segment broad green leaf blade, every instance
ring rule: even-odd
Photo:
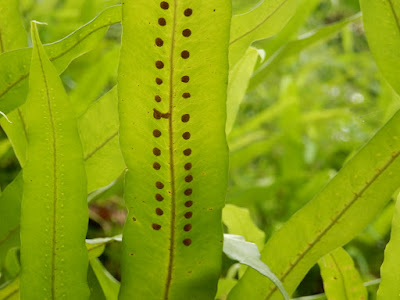
[[[20,292],[19,288],[20,284],[20,280],[18,276],[16,279],[11,282],[7,282],[4,286],[0,286],[0,299],[5,300],[19,300],[20,298]]]
[[[226,133],[228,136],[233,127],[241,103],[246,93],[249,81],[252,74],[259,55],[257,49],[250,47],[245,54],[229,73],[228,95],[227,106],[227,114]]]
[[[382,300],[397,299],[400,294],[400,269],[398,261],[399,261],[400,241],[400,202],[398,197],[396,204],[394,213],[392,223],[391,235],[390,240],[385,249],[384,261],[381,267],[381,279],[382,279],[377,295],[377,300]]]
[[[400,95],[400,51],[400,2],[395,0],[382,0],[378,1],[364,0],[360,0],[361,9],[363,13],[363,20],[367,38],[370,49],[379,68],[386,79],[396,92]]]
[[[113,89],[92,105],[89,108],[83,116],[78,119],[78,126],[83,146],[84,152],[85,167],[88,181],[88,193],[92,192],[97,189],[105,186],[109,184],[119,176],[125,168],[125,164],[120,150],[118,136],[119,123],[118,110],[118,94],[117,87]]]
[[[248,209],[235,206],[236,205],[228,204],[224,207],[222,217],[223,223],[227,226],[229,234],[233,234],[243,236],[248,242],[255,243],[261,252],[265,242],[265,233],[256,226],[251,218],[250,214]]]
[[[259,5],[258,7],[246,14],[235,16],[232,19],[229,53],[229,60],[231,68],[234,66],[245,53],[252,42],[260,39],[264,39],[272,36],[281,30],[292,16],[295,12],[298,0],[268,0]]]
[[[342,247],[337,249],[326,255],[318,262],[323,280],[324,288],[325,293],[328,299],[336,299],[351,300],[355,299],[364,300],[368,299],[367,291],[364,285],[351,257]]]
[[[281,280],[289,294],[293,292],[311,267],[324,255],[348,242],[369,223],[390,199],[393,193],[398,187],[398,175],[400,168],[400,162],[398,158],[400,154],[400,111],[398,111],[388,123],[355,155],[317,196],[298,212],[277,232],[269,239],[262,252],[262,259]],[[277,299],[281,298],[275,287],[256,272],[249,269],[231,293],[229,299],[242,299],[246,297],[252,299]]]
[[[355,14],[355,15],[338,22],[318,28],[300,36],[296,39],[289,42],[283,45],[268,59],[260,66],[257,68],[252,77],[248,89],[251,90],[255,88],[259,84],[269,75],[272,70],[279,66],[282,60],[293,55],[297,55],[306,48],[328,38],[342,29],[349,24],[361,20],[361,14]],[[269,46],[267,42],[266,44],[267,48]]]
[[[119,74],[120,144],[128,170],[125,179],[125,199],[129,212],[124,231],[123,243],[121,299],[188,299],[212,299],[215,295],[221,266],[222,238],[221,213],[225,198],[228,168],[228,152],[225,136],[226,110],[226,94],[228,75],[228,44],[231,13],[230,0],[202,1],[157,1],[139,0],[126,2],[123,6],[123,36]]]
[[[86,281],[87,276],[88,256],[85,246],[85,238],[88,221],[88,211],[86,199],[86,180],[83,159],[83,154],[74,113],[56,69],[49,60],[39,38],[36,27],[36,23],[32,23],[33,52],[30,76],[30,90],[26,105],[28,136],[27,160],[23,175],[24,179],[24,190],[21,211],[21,299],[87,299],[89,291]]]
[[[241,236],[228,234],[224,234],[224,244],[223,249],[224,253],[232,259],[237,261],[250,267],[269,279],[280,291],[285,300],[289,300],[289,297],[282,284],[275,274],[270,271],[269,267],[265,263],[261,261],[259,251],[256,244],[248,242]]]
[[[105,296],[107,300],[117,300],[118,298],[118,293],[120,288],[120,284],[119,283],[104,267],[101,263],[98,258],[92,258],[90,261],[90,265],[92,268],[102,289]]]
[[[91,104],[95,102],[103,92],[112,77],[116,78],[120,46],[114,46],[109,50],[101,53],[101,59],[97,61],[86,70],[85,71],[76,84],[76,88],[72,90],[69,96],[77,116],[83,115]],[[116,105],[118,103],[116,97]]]
[[[45,46],[49,58],[54,64],[59,73],[65,70],[71,61],[89,51],[102,39],[109,26],[120,22],[121,18],[121,5],[108,8],[97,17],[68,36],[57,42]],[[28,86],[27,78],[29,74],[32,52],[32,48],[25,48],[4,53],[0,55],[0,70],[7,70],[0,73],[0,111],[8,113],[15,109],[25,102]]]
[[[19,245],[20,241],[19,236],[20,214],[20,208],[22,196],[22,192],[23,184],[22,174],[19,174],[14,180],[3,192],[0,197],[0,267],[2,266],[6,255],[8,250]]]
[[[25,47],[27,42],[27,38],[19,14],[19,2],[14,0],[2,0],[0,8],[0,54],[8,51],[20,48]]]

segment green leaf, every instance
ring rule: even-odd
[[[14,0],[3,0],[1,4],[0,11],[0,54],[8,51],[20,48],[25,47],[27,40],[25,32],[19,14],[19,2]]]
[[[262,252],[262,259],[278,277],[283,283],[287,291],[291,294],[311,267],[324,255],[348,242],[369,223],[387,203],[398,186],[398,172],[400,168],[400,162],[398,158],[400,154],[400,110],[393,117],[353,158],[349,160],[343,168],[317,196],[299,211],[274,234],[265,246]],[[249,269],[231,293],[229,299],[242,299],[246,297],[252,299],[280,299],[275,287],[256,272]]]
[[[22,21],[20,17],[19,8],[19,1],[11,0],[4,0],[0,8],[0,53],[7,51],[23,48],[27,46],[27,36],[25,30],[22,25]],[[10,123],[4,118],[0,118],[0,125],[6,133],[13,146],[16,155],[23,165],[25,161],[26,138],[25,133],[25,129],[23,121],[23,111],[21,107],[8,114],[8,118],[13,121]]]
[[[119,139],[118,131],[119,127],[118,106],[118,94],[117,87],[113,89],[88,108],[87,112],[78,120],[78,126],[83,146],[84,152],[85,167],[88,181],[88,193],[92,192],[97,189],[105,186],[109,184],[119,176],[125,168],[125,164],[119,146]]]
[[[19,300],[20,298],[20,294],[19,290],[20,280],[18,276],[16,279],[10,282],[5,283],[3,286],[0,286],[0,299],[5,300]]]
[[[70,299],[86,299],[90,293],[86,282],[88,262],[88,255],[85,246],[85,239],[88,217],[86,182],[82,148],[79,137],[75,116],[56,69],[48,58],[37,33],[36,23],[32,23],[33,52],[30,76],[30,90],[26,104],[28,136],[27,160],[23,175],[24,179],[24,189],[21,211],[21,296],[31,298],[33,290],[35,299],[54,299],[63,297]]]
[[[110,50],[101,54],[101,58],[88,68],[77,83],[76,86],[69,95],[73,106],[77,116],[81,116],[95,100],[97,100],[102,93],[112,77],[116,77],[120,46],[115,46]]]
[[[259,55],[257,49],[250,47],[245,54],[233,68],[229,74],[228,94],[227,107],[227,114],[226,133],[228,136],[232,129],[238,113],[240,105],[246,93],[249,81],[252,74]]]
[[[109,26],[120,22],[121,18],[121,5],[108,8],[97,17],[65,38],[57,42],[45,46],[47,52],[50,60],[54,63],[58,73],[62,73],[70,63],[74,59],[93,49],[103,37]],[[4,53],[0,55],[0,70],[7,70],[0,73],[0,110],[7,114],[24,103],[28,88],[28,81],[26,80],[29,75],[30,63],[32,52],[32,48],[26,48]]]
[[[356,14],[353,16],[345,19],[313,30],[300,36],[296,39],[284,44],[268,59],[260,66],[256,70],[251,78],[248,90],[252,90],[268,76],[272,70],[279,66],[282,60],[293,55],[298,55],[302,51],[308,47],[324,40],[328,38],[342,29],[349,24],[357,21],[361,19],[361,14]],[[265,47],[269,47],[269,43],[266,43]],[[262,45],[258,44],[258,48]]]
[[[98,258],[94,258],[90,259],[90,265],[94,272],[100,285],[105,296],[107,300],[117,300],[120,287],[120,285],[118,281],[107,271],[101,263]]]
[[[243,14],[248,12],[254,9],[265,1],[266,0],[232,0],[232,14],[235,15]]]
[[[382,0],[378,1],[360,0],[360,4],[363,15],[363,20],[367,38],[370,49],[379,68],[385,78],[397,93],[400,94],[400,55],[399,51],[400,45],[400,2],[393,0]]]
[[[298,0],[268,0],[270,1],[265,1],[256,8],[248,13],[241,15],[234,16],[232,19],[229,53],[229,60],[231,68],[234,66],[245,53],[253,41],[270,37],[279,32],[293,15],[296,10]]]
[[[258,249],[256,244],[248,242],[241,236],[238,235],[224,234],[224,243],[223,250],[226,255],[232,259],[238,261],[242,264],[246,265],[250,267],[261,274],[269,279],[280,291],[285,300],[289,300],[289,297],[282,284],[275,274],[270,271],[269,267],[265,263],[261,261],[260,257],[260,253]]]
[[[377,300],[396,299],[399,297],[400,291],[400,267],[398,263],[398,257],[400,246],[400,202],[398,197],[396,204],[392,222],[392,228],[391,233],[390,240],[385,249],[384,261],[381,267],[381,283],[377,295]]]
[[[231,204],[227,204],[224,208],[222,217],[223,223],[227,226],[229,234],[233,234],[243,236],[248,242],[255,243],[261,252],[265,242],[265,233],[256,226],[251,218],[249,211],[245,208],[241,208]]]
[[[339,248],[324,256],[318,263],[320,268],[324,286],[325,293],[328,299],[341,299],[345,300],[362,299],[366,300],[368,295],[365,287],[351,257],[342,247]]]
[[[22,194],[23,181],[22,174],[19,174],[12,183],[8,185],[0,197],[0,266],[2,266],[5,258],[9,249],[19,246],[20,241],[19,237],[20,209]]]
[[[123,8],[123,35],[119,73],[120,135],[121,148],[128,169],[125,180],[125,199],[129,212],[125,225],[123,242],[121,299],[188,299],[212,299],[215,295],[221,268],[222,238],[221,213],[224,203],[227,184],[228,162],[228,151],[225,138],[229,27],[231,15],[230,0],[194,1],[189,5],[181,1],[157,2],[139,1],[125,1]],[[164,17],[166,25],[161,27],[157,21]]]
[[[115,242],[122,242],[122,236],[117,236],[104,238],[90,239],[86,239],[86,246],[90,260],[97,258],[102,254],[104,250],[106,245]],[[7,282],[4,286],[0,286],[0,299],[14,299],[19,300],[20,281],[18,276],[16,279],[11,282]],[[95,274],[93,272],[91,265],[89,265],[88,279],[91,292],[91,299],[95,300],[99,300],[99,298],[96,298],[99,294],[93,295],[93,293],[97,293],[100,291],[93,291],[94,285],[99,284]],[[99,273],[103,278],[103,280],[110,281],[116,281],[111,278],[104,278],[105,275]],[[115,283],[107,283],[111,285],[115,285]],[[108,274],[107,277],[112,276]],[[100,284],[98,287],[100,288]]]
[[[21,267],[20,266],[20,259],[19,248],[15,247],[16,248],[11,248],[8,252],[6,258],[4,262],[4,266],[3,270],[4,274],[2,272],[2,277],[3,277],[7,280],[11,280],[15,279],[18,275],[20,271]]]

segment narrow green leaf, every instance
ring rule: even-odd
[[[353,299],[364,300],[368,299],[367,291],[364,285],[351,257],[342,247],[337,249],[326,255],[318,262],[323,280],[324,288],[325,293],[328,299],[332,299],[353,300]]]
[[[57,42],[49,44],[45,46],[49,58],[54,64],[59,74],[67,68],[71,61],[89,51],[102,39],[109,26],[120,22],[121,18],[121,5],[108,8],[97,17],[68,36]],[[32,51],[31,47],[17,50],[4,53],[0,55],[0,70],[4,70],[0,75],[0,111],[8,113],[15,109],[25,102],[29,82],[25,79],[29,76],[30,62]]]
[[[23,181],[22,174],[19,174],[12,183],[8,185],[0,197],[0,267],[2,266],[5,258],[9,249],[19,246],[20,241],[19,236],[20,212],[20,208],[22,196]]]
[[[26,105],[28,136],[27,160],[23,175],[24,179],[24,190],[21,211],[21,299],[86,299],[90,293],[86,281],[87,276],[88,258],[85,242],[85,238],[88,221],[88,210],[86,200],[86,180],[83,159],[83,152],[79,137],[75,116],[56,69],[49,60],[39,38],[36,27],[36,23],[32,23],[33,52],[30,76],[30,90]]]
[[[18,276],[16,279],[11,282],[7,282],[4,286],[0,286],[0,299],[5,300],[20,300],[20,292],[19,288],[20,284],[20,280]]]
[[[224,244],[223,249],[224,253],[232,259],[238,261],[242,264],[246,265],[250,267],[269,279],[280,291],[285,300],[289,300],[289,297],[282,284],[275,274],[273,273],[265,263],[261,261],[260,257],[260,253],[256,245],[256,244],[248,242],[241,236],[228,234],[224,234]]]
[[[117,300],[120,287],[120,285],[118,281],[107,271],[101,263],[98,258],[93,258],[91,259],[90,260],[90,265],[94,272],[100,285],[107,300]]]
[[[360,0],[360,4],[363,15],[363,20],[367,38],[370,49],[379,68],[386,79],[396,92],[400,95],[400,51],[400,2],[395,0],[381,0],[377,1],[365,0]]]
[[[251,90],[255,88],[259,84],[269,75],[272,70],[279,66],[282,60],[293,55],[297,55],[306,48],[328,38],[342,29],[349,24],[357,21],[361,19],[361,14],[356,14],[353,16],[332,24],[321,27],[300,36],[296,39],[288,42],[281,47],[255,71],[250,81],[248,89]],[[269,46],[267,42],[266,44],[267,48]]]
[[[297,213],[277,232],[269,239],[262,252],[262,259],[281,280],[289,294],[293,292],[308,271],[320,258],[334,249],[341,246],[349,241],[366,226],[387,203],[398,186],[398,173],[400,169],[400,162],[398,158],[400,154],[400,110],[393,117],[342,169],[318,195]],[[275,287],[256,272],[249,269],[231,293],[229,299],[242,299],[246,297],[252,299],[281,299]]]
[[[257,49],[250,47],[245,54],[233,68],[229,74],[228,94],[227,107],[227,114],[226,133],[228,136],[233,127],[241,103],[246,93],[249,81],[252,74],[259,55]]]
[[[380,300],[398,299],[400,292],[400,267],[398,262],[399,258],[400,242],[400,202],[398,197],[396,204],[394,213],[392,223],[391,235],[390,240],[386,247],[385,252],[384,261],[381,267],[381,278],[382,280],[378,290],[377,299]]]
[[[259,250],[261,251],[264,245],[265,241],[265,233],[256,226],[251,218],[249,211],[245,208],[241,208],[231,204],[227,204],[224,208],[222,218],[223,222],[227,227],[230,234],[240,235],[244,237],[246,241],[256,244]]]
[[[27,45],[27,36],[25,30],[22,25],[22,21],[20,17],[19,8],[19,1],[11,0],[4,0],[0,7],[0,53],[26,47]],[[20,161],[23,167],[25,160],[26,139],[23,118],[23,112],[22,108],[19,108],[9,114],[8,115],[8,119],[12,120],[12,124],[5,118],[0,118],[0,125],[6,133],[13,146],[16,155]],[[2,70],[3,73],[6,69]]]
[[[125,164],[120,150],[118,136],[119,123],[118,110],[118,94],[117,87],[113,89],[92,105],[91,105],[87,111],[78,121],[78,126],[83,146],[84,152],[85,167],[88,181],[88,193],[92,192],[97,189],[105,186],[109,184],[119,176],[125,168]]]
[[[104,238],[90,239],[86,240],[86,247],[88,251],[89,259],[97,258],[102,254],[104,250],[106,245],[115,242],[122,242],[122,236],[115,236],[113,237]],[[4,286],[0,286],[0,299],[3,300],[7,299],[8,300],[13,299],[20,300],[19,294],[20,284],[19,276],[16,279],[11,282],[7,282]],[[96,298],[93,294],[93,287],[91,284],[98,284],[97,278],[93,278],[92,276],[96,277],[91,266],[89,266],[88,279],[90,288],[91,290],[91,295],[90,299],[99,300],[99,298]],[[107,280],[112,280],[112,278],[108,278]],[[111,276],[110,274],[106,276]]]
[[[228,44],[231,13],[230,0],[202,1],[192,1],[190,5],[180,0],[162,1],[125,1],[123,8],[123,25],[124,31],[122,43],[119,80],[120,137],[121,147],[128,170],[125,179],[125,199],[129,212],[124,229],[122,263],[122,280],[120,299],[212,299],[215,295],[221,267],[222,239],[221,213],[226,193],[228,164],[228,151],[225,139],[226,109],[226,94],[228,75]]]
[[[231,68],[235,65],[244,54],[253,41],[270,37],[280,31],[294,14],[296,10],[298,0],[268,0],[270,1],[265,1],[256,8],[248,13],[241,15],[233,16],[232,21],[229,54],[229,60]]]

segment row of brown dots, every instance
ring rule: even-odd
[[[190,57],[190,52],[187,50],[183,50],[181,53],[181,58],[185,60]],[[185,37],[190,37],[192,33],[190,29],[184,29],[181,34]],[[190,114],[184,114],[181,118],[182,123],[187,123],[190,119]],[[191,133],[187,131],[182,134],[182,138],[185,140],[189,140],[191,137]],[[186,183],[190,183],[193,181],[193,177],[191,174],[187,174],[184,179]],[[184,195],[188,197],[191,196],[193,191],[191,187],[184,190]],[[192,224],[188,223],[183,227],[184,232],[188,232],[192,230]],[[193,11],[191,8],[187,8],[184,12],[184,16],[188,17],[192,15]],[[193,211],[188,211],[183,215],[187,220],[191,219],[193,215]],[[188,148],[183,151],[184,156],[189,157],[192,153],[192,149]],[[184,165],[184,169],[189,172],[192,168],[192,163],[189,162]],[[192,241],[189,237],[183,240],[183,244],[187,246],[191,245]],[[190,80],[190,76],[184,75],[186,76],[182,76],[181,81],[184,83],[188,83]],[[187,200],[184,204],[186,208],[190,208],[193,204],[193,200]],[[191,97],[191,95],[188,91],[182,94],[182,98],[187,99]]]
[[[155,108],[153,116],[156,119],[167,118],[169,114],[163,114],[157,110]],[[165,65],[163,61],[157,60],[155,63],[155,67],[159,70],[163,69]],[[161,16],[158,20],[158,24],[163,27],[167,25],[166,19]],[[158,37],[155,41],[156,47],[161,47],[164,45],[164,41]],[[153,154],[157,157],[162,155],[161,151],[158,147],[153,148]],[[155,213],[157,216],[161,216],[165,213],[159,206],[155,209]],[[168,2],[163,1],[160,3],[160,7],[165,10],[169,9],[169,5]],[[164,197],[160,193],[156,193],[155,197],[156,201],[160,202],[164,200]],[[160,130],[156,129],[152,131],[155,138],[159,138],[162,134]],[[164,188],[164,184],[158,180],[155,184],[157,189],[161,190]],[[157,170],[161,170],[161,164],[158,162],[153,162],[153,169]],[[155,230],[161,230],[161,225],[154,223],[153,222],[152,227]],[[157,85],[163,84],[163,80],[157,76],[155,80]],[[155,101],[159,103],[159,102],[163,101],[162,100],[160,95],[155,95]]]

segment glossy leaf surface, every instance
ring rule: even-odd
[[[228,152],[225,137],[226,110],[225,106],[228,75],[228,47],[231,12],[229,0],[208,1],[154,1],[125,1],[123,8],[123,36],[119,74],[120,134],[121,149],[128,169],[126,176],[125,199],[129,212],[124,231],[123,245],[121,299],[211,299],[215,296],[221,265],[222,241],[221,211],[224,204],[227,180]]]
[[[30,90],[26,105],[28,137],[27,161],[24,171],[24,190],[21,211],[21,299],[86,299],[90,293],[86,282],[88,262],[88,257],[85,245],[85,238],[88,221],[88,210],[86,200],[86,180],[83,159],[83,154],[74,113],[56,69],[49,60],[40,42],[35,23],[32,23],[33,52],[30,76]]]

